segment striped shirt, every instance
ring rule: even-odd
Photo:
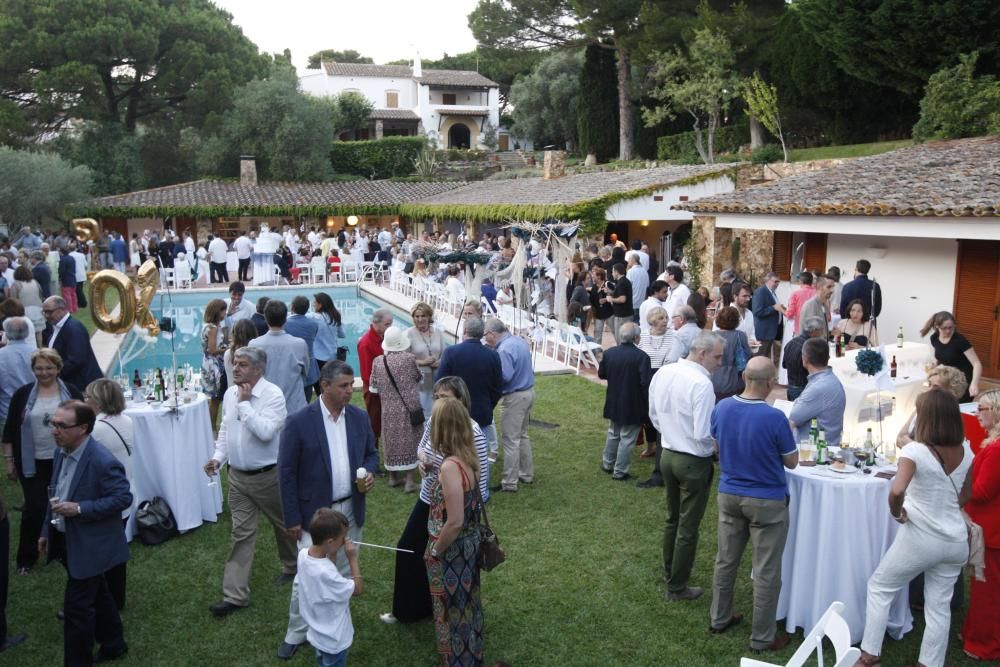
[[[658,336],[653,336],[648,329],[642,332],[639,345],[639,349],[646,353],[650,358],[651,368],[655,370],[663,366],[674,342],[675,336],[674,330],[668,327],[664,335]]]
[[[426,473],[421,483],[420,500],[430,506],[430,491],[438,476],[439,471],[445,457],[433,450],[430,443],[431,422],[429,418],[425,423],[424,431],[418,449],[418,458],[425,462]],[[480,427],[474,420],[470,420],[473,433],[475,447],[479,461],[479,488],[484,502],[489,501],[489,470],[487,458],[488,452],[488,447],[486,439]]]

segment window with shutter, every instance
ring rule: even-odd
[[[398,108],[398,91],[386,91],[386,107],[391,109]]]
[[[971,343],[983,365],[983,376],[987,378],[1000,378],[1000,242],[961,240],[959,248],[953,313],[960,331]]]
[[[807,233],[805,236],[805,243],[803,268],[821,273],[825,273],[827,266],[826,262],[827,258],[827,239],[828,235],[825,233]]]
[[[782,231],[775,231],[773,236],[772,255],[772,270],[778,274],[781,280],[790,280],[793,246],[793,236],[792,232]]]
[[[457,101],[456,100],[456,94],[452,93],[442,93],[442,105],[456,105]]]

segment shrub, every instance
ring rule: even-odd
[[[702,163],[695,146],[695,135],[693,131],[659,137],[657,141],[657,160],[672,160],[688,164]],[[714,138],[714,154],[727,153],[738,153],[748,137],[748,130],[744,125],[723,126],[716,130]],[[707,141],[707,132],[703,132],[703,141]]]
[[[784,153],[781,146],[776,144],[767,144],[751,151],[750,161],[754,164],[765,164],[784,161]]]
[[[382,139],[368,141],[334,142],[330,149],[330,157],[334,170],[340,174],[354,174],[371,179],[380,179],[411,175],[414,171],[414,160],[419,156],[425,145],[425,139],[421,137],[386,137]]]
[[[961,62],[954,67],[941,69],[929,78],[924,98],[920,101],[920,118],[913,130],[913,140],[920,141],[936,138],[957,138],[982,135],[1000,132],[1000,85],[992,75],[974,76],[978,52],[959,56]]]

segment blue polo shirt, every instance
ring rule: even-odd
[[[721,469],[719,493],[773,500],[783,500],[787,494],[787,479],[781,457],[796,451],[797,446],[787,420],[782,412],[769,406],[763,400],[750,400],[735,396],[719,402],[711,415],[711,433],[718,443]]]

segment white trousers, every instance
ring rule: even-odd
[[[299,612],[298,576],[296,575],[292,585],[292,590],[289,608],[289,620],[284,641],[290,644],[299,645],[305,642],[308,625]],[[342,512],[350,522],[348,534],[351,540],[357,542],[362,540],[362,528],[357,525],[353,512],[352,500],[348,500],[341,503],[335,503],[331,508]],[[336,563],[339,571],[345,578],[351,578],[351,570],[345,552],[342,548],[338,553]],[[304,525],[302,536],[299,540],[297,545],[300,550],[312,546],[311,536]],[[361,547],[358,546],[359,557]]]
[[[896,594],[920,573],[924,574],[924,605],[925,627],[918,661],[926,667],[940,667],[944,665],[947,648],[951,614],[950,603],[955,582],[968,558],[968,546],[966,542],[949,542],[934,537],[907,523],[900,528],[893,543],[867,584],[866,622],[861,647],[867,653],[879,656],[884,638],[890,606]]]

